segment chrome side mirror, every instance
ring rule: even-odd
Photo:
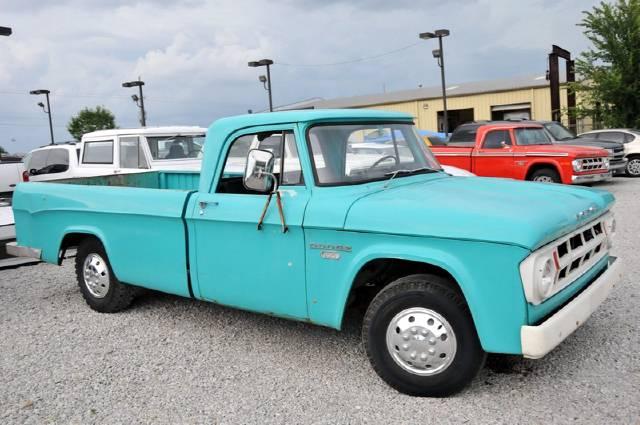
[[[275,160],[273,153],[267,150],[253,149],[248,152],[245,170],[244,172],[243,183],[246,189],[253,191],[265,193],[272,192],[277,190],[277,183],[273,172]]]

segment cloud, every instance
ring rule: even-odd
[[[166,0],[144,1],[118,0],[59,0],[55,2],[12,0],[3,5],[2,25],[13,26],[14,35],[0,38],[0,145],[11,151],[26,151],[48,141],[48,126],[35,98],[27,94],[31,88],[50,88],[56,140],[70,139],[64,127],[71,116],[85,106],[103,105],[114,112],[119,126],[137,126],[137,109],[129,97],[134,91],[120,87],[122,82],[140,77],[147,83],[144,87],[149,120],[152,125],[179,124],[207,125],[218,117],[267,108],[267,96],[257,78],[265,70],[246,67],[248,61],[268,57],[277,61],[271,72],[276,105],[318,96],[327,98],[371,93],[439,84],[439,71],[430,53],[436,43],[418,40],[417,33],[438,28],[449,28],[452,35],[445,40],[447,76],[450,83],[544,72],[550,44],[559,44],[575,54],[586,47],[586,41],[575,24],[582,18],[580,12],[597,1],[572,0],[562,1],[539,0],[515,3],[505,0],[424,1],[348,0],[286,0],[265,2],[257,0]],[[331,63],[369,56],[417,43],[406,50],[372,60],[337,66],[299,66]]]

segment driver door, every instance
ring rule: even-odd
[[[480,176],[501,177],[506,177],[508,178],[513,176],[514,158],[513,144],[510,132],[508,129],[489,130],[485,135],[481,147],[475,151],[473,159],[475,167],[473,168],[474,173]]]
[[[189,221],[190,230],[193,240],[189,246],[195,250],[192,276],[195,296],[210,301],[239,308],[281,316],[303,319],[308,317],[306,300],[304,242],[302,225],[305,208],[309,198],[309,191],[305,183],[298,155],[300,138],[293,126],[252,128],[250,132],[238,133],[228,141],[223,151],[226,157],[223,169],[215,179],[210,193],[197,193]],[[249,191],[241,184],[248,151],[253,148],[271,150],[276,158],[274,172],[279,180],[285,219],[288,231],[284,234],[274,194],[266,214],[262,230],[257,230],[258,221],[269,195]]]

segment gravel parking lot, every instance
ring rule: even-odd
[[[371,369],[360,341],[360,323],[353,319],[343,332],[249,313],[157,293],[146,293],[126,312],[111,315],[95,313],[86,306],[76,285],[72,259],[60,267],[45,264],[0,271],[0,422],[5,423],[312,423],[552,423],[640,423],[640,305],[638,252],[640,248],[640,179],[619,178],[597,188],[611,190],[617,197],[618,234],[614,253],[626,261],[625,279],[589,321],[556,350],[542,360],[532,361],[495,355],[469,388],[450,399],[420,399],[401,395],[384,384]]]

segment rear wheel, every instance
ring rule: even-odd
[[[135,288],[121,283],[117,280],[110,266],[107,255],[101,243],[94,239],[87,239],[81,243],[77,250],[76,259],[76,272],[78,284],[84,299],[91,308],[99,312],[110,313],[120,311],[128,307],[131,303],[135,294]]]
[[[632,177],[640,177],[640,156],[635,156],[637,157],[633,157],[629,158],[626,167],[626,174]]]
[[[535,171],[529,176],[528,180],[536,182],[551,183],[561,183],[560,177],[557,171],[553,169],[549,168],[542,168]]]
[[[480,345],[468,307],[462,295],[452,287],[450,282],[438,276],[425,274],[404,277],[395,281],[383,289],[374,299],[367,310],[363,324],[363,341],[372,366],[380,377],[392,387],[403,393],[418,396],[448,396],[461,390],[473,379],[482,366],[486,356]]]

